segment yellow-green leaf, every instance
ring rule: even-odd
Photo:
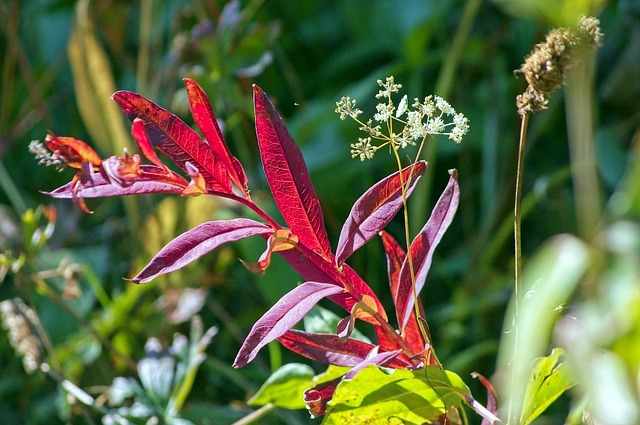
[[[88,12],[89,1],[83,0],[78,3],[73,28],[68,46],[68,54],[73,75],[74,87],[81,117],[93,142],[101,148],[103,154],[109,154],[119,152],[125,147],[132,151],[133,146],[127,130],[124,124],[120,110],[111,97],[116,90],[109,60],[102,46],[96,36],[92,22]]]
[[[356,375],[353,380],[344,381],[339,384],[333,397],[329,404],[323,425],[353,423],[385,424],[394,423],[431,423],[445,413],[450,407],[459,408],[467,400],[472,399],[469,390],[459,376],[454,373],[431,366],[415,371],[399,369],[390,374],[384,372],[376,366],[368,366]]]
[[[562,394],[577,383],[576,379],[571,375],[565,361],[560,358],[564,355],[564,350],[556,347],[549,356],[537,358],[527,384],[522,412],[520,422],[523,425],[528,425],[543,412]]]

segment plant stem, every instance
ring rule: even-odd
[[[522,183],[524,168],[524,158],[526,145],[526,141],[528,121],[528,114],[522,115],[518,153],[518,159],[516,175],[516,180],[514,206],[514,234],[515,256],[515,283],[514,288],[515,308],[515,313],[517,316],[519,302],[522,289],[522,274],[521,231]]]
[[[268,403],[241,419],[233,423],[233,425],[247,425],[255,422],[260,419],[274,409],[275,405],[271,403]]]
[[[513,297],[514,301],[513,336],[513,352],[512,365],[518,357],[518,319],[519,307],[522,289],[522,265],[521,232],[522,182],[524,170],[524,159],[525,153],[528,122],[528,114],[523,114],[521,121],[520,136],[518,150],[518,156],[514,202],[514,257],[515,265],[514,293]],[[510,424],[517,419],[512,417],[513,413],[515,397],[510,397],[508,405],[508,414],[507,421]],[[515,369],[511,371],[511,383],[510,387],[512,392],[516,384],[515,379]]]

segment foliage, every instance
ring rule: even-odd
[[[117,377],[139,381],[137,366],[145,355],[145,342],[154,337],[167,347],[175,334],[184,334],[193,315],[219,328],[178,415],[195,423],[310,423],[308,412],[292,412],[304,402],[338,390],[334,381],[348,369],[330,365],[327,371],[279,347],[296,344],[317,358],[338,340],[302,340],[301,332],[334,334],[344,310],[325,299],[303,318],[304,328],[297,326],[259,352],[249,366],[230,368],[250,328],[301,279],[275,252],[287,255],[293,237],[279,233],[266,251],[259,237],[239,239],[229,244],[214,239],[199,239],[209,253],[185,266],[187,258],[176,259],[174,271],[157,275],[152,284],[134,285],[121,277],[132,278],[177,236],[204,224],[251,219],[257,236],[264,228],[263,219],[249,209],[212,196],[178,198],[172,195],[204,187],[180,168],[147,162],[140,167],[170,180],[160,185],[151,178],[145,185],[165,194],[86,201],[95,213],[84,215],[69,202],[52,201],[38,192],[66,184],[71,176],[38,167],[25,146],[48,131],[89,141],[101,163],[105,156],[134,146],[111,95],[118,87],[155,101],[189,124],[190,101],[179,82],[185,76],[198,83],[211,99],[220,130],[251,183],[251,198],[275,222],[284,223],[260,169],[251,99],[254,83],[265,89],[298,142],[322,210],[328,239],[335,248],[342,229],[368,226],[353,212],[377,209],[364,201],[351,213],[355,201],[381,178],[398,172],[397,163],[380,154],[362,164],[349,160],[350,143],[357,144],[357,133],[336,118],[330,105],[342,96],[371,99],[377,79],[394,74],[411,96],[431,93],[446,98],[468,117],[472,126],[463,144],[427,143],[421,155],[429,167],[413,185],[409,207],[409,234],[417,235],[449,179],[446,169],[458,168],[460,199],[456,216],[429,263],[429,281],[421,293],[429,340],[444,368],[462,378],[475,396],[487,389],[487,402],[467,401],[476,410],[506,408],[513,397],[518,423],[638,423],[638,395],[638,201],[637,104],[638,10],[632,2],[521,1],[515,2],[370,2],[366,6],[354,1],[302,2],[298,9],[279,1],[108,2],[42,0],[31,2],[8,1],[0,10],[5,25],[0,35],[3,80],[0,100],[0,298],[11,305],[14,336],[0,338],[0,357],[5,365],[0,384],[0,417],[11,423],[98,423],[108,410],[106,388]],[[512,72],[551,27],[571,26],[580,13],[598,16],[605,36],[597,56],[563,76],[565,85],[529,123],[525,171],[522,175],[522,289],[518,314],[513,313],[512,195],[518,132],[515,98],[528,82]],[[397,314],[383,258],[397,245],[406,246],[404,216],[390,219],[381,239],[363,245],[346,229],[345,260],[356,274],[364,277],[385,311]],[[378,342],[376,328],[362,318],[344,344],[345,353],[364,353]],[[22,362],[30,358],[17,342],[40,340],[36,365],[49,364],[51,371],[28,374]],[[437,369],[415,377],[437,387]],[[459,410],[462,422],[479,423],[481,417]],[[317,386],[294,403],[287,394]],[[83,194],[82,166],[74,187]],[[514,325],[518,330],[518,354],[514,360]],[[509,375],[522,374],[514,389]],[[389,371],[366,366],[361,373]],[[82,403],[83,393],[91,397],[90,407]],[[368,111],[375,106],[365,101],[359,107]],[[537,364],[545,373],[530,374]],[[94,184],[104,176],[93,172]]]

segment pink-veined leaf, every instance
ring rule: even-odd
[[[192,115],[195,122],[198,126],[220,162],[227,171],[231,179],[242,193],[246,195],[246,189],[248,184],[245,172],[239,161],[232,155],[225,141],[210,104],[205,92],[193,79],[185,78],[185,82]]]
[[[158,276],[181,268],[191,263],[224,243],[235,241],[252,236],[269,234],[274,231],[268,225],[249,219],[237,218],[235,219],[206,222],[187,231],[178,236],[161,249],[145,267],[131,280],[136,283],[146,283]]]
[[[173,180],[167,178],[163,180],[153,177],[146,177],[142,176],[128,182],[124,185],[114,184],[110,180],[106,179],[102,173],[93,173],[90,181],[82,185],[77,185],[74,190],[74,182],[68,183],[50,192],[41,192],[47,195],[56,198],[73,198],[75,190],[75,196],[79,198],[95,198],[145,194],[181,194],[188,183],[185,179],[177,175],[172,176]],[[141,165],[140,168],[146,172],[150,172],[158,169],[157,167],[148,165]]]
[[[388,233],[383,230],[380,234],[382,239],[387,261],[387,266],[389,282],[392,299],[396,299],[399,285],[400,270],[406,257],[406,253],[393,237]],[[404,330],[403,337],[416,355],[425,350],[425,342],[420,329],[414,310],[412,309],[411,315]],[[376,332],[379,344],[384,348],[389,349],[396,346],[396,342],[389,339],[387,335],[378,328],[376,328]],[[421,301],[418,300],[421,313],[423,309]]]
[[[375,346],[372,344],[351,338],[342,338],[333,334],[315,333],[291,329],[277,339],[281,344],[290,350],[305,357],[322,363],[340,366],[354,366],[363,361]],[[397,356],[389,363],[389,367],[402,368],[412,365],[404,356]]]
[[[406,197],[410,195],[419,179],[427,171],[427,163],[422,160],[403,169],[402,173],[397,172],[381,180],[365,192],[354,204],[347,219],[342,228],[336,250],[336,264],[340,265],[354,252],[385,228],[386,226],[401,208],[403,204],[402,186],[404,185]]]
[[[300,150],[293,140],[285,126],[284,122],[266,95],[259,87],[254,85],[254,100],[256,133],[262,161],[266,177],[277,205],[284,219],[290,228],[298,237],[300,242],[326,258],[331,258],[331,250],[324,224],[322,210],[314,189],[305,163]]]
[[[398,349],[393,351],[379,353],[379,347],[375,346],[360,363],[353,367],[350,371],[345,374],[344,379],[353,379],[357,373],[366,367],[370,365],[383,366],[388,366],[388,363],[400,354],[402,350]]]
[[[416,294],[419,294],[424,285],[431,263],[434,251],[453,219],[459,202],[459,190],[456,170],[450,170],[450,178],[447,186],[438,200],[427,223],[412,242],[410,249],[415,275]],[[398,290],[394,302],[400,330],[404,331],[414,306],[414,295],[410,269],[407,256],[402,266],[400,273]]]
[[[165,164],[163,164],[153,149],[153,145],[149,139],[144,125],[144,121],[139,118],[135,118],[132,122],[131,133],[137,143],[138,147],[143,155],[147,159],[154,164],[159,167],[163,167],[167,168]]]
[[[406,257],[406,253],[396,240],[388,233],[383,230],[380,234],[387,261],[387,269],[391,295],[394,300],[397,296],[399,281],[400,271],[403,263]]]
[[[239,351],[234,362],[233,367],[242,367],[252,361],[263,346],[281,336],[301,320],[304,316],[317,302],[326,297],[342,292],[343,288],[330,283],[312,282],[305,282],[286,294],[257,321],[252,328]]]
[[[352,268],[345,264],[341,270],[336,267],[331,259],[325,258],[299,242],[294,249],[280,252],[279,253],[291,266],[295,270],[306,280],[333,283],[348,290],[329,297],[334,302],[349,312],[357,302],[361,299],[363,295],[368,295],[375,300],[377,311],[383,320],[387,320],[387,316],[383,306],[376,295],[373,291]],[[375,320],[370,318],[365,318],[364,320],[375,325],[378,323]]]
[[[204,178],[208,186],[212,190],[225,193],[232,193],[230,177],[222,165],[216,162],[214,153],[211,147],[201,139],[199,135],[185,123],[172,113],[140,95],[129,91],[118,91],[113,94],[113,98],[118,104],[122,110],[132,122],[137,118],[143,121],[147,136],[153,145],[167,156],[184,171],[189,172],[185,164],[189,162],[195,166]]]

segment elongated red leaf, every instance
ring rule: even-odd
[[[237,355],[233,367],[241,367],[252,361],[263,346],[281,336],[299,322],[310,309],[320,300],[343,291],[341,287],[329,283],[311,282],[305,282],[285,295],[255,323]]]
[[[363,295],[368,295],[375,301],[378,312],[383,319],[387,321],[387,316],[385,311],[377,296],[373,291],[352,268],[345,264],[340,271],[331,260],[324,257],[302,244],[298,243],[294,249],[280,252],[279,253],[305,280],[326,282],[345,287],[346,291],[330,297],[331,300],[349,312],[357,302],[361,299]],[[375,325],[377,322],[369,317],[364,320]]]
[[[410,195],[419,179],[426,171],[428,164],[424,161],[420,161],[403,169],[401,173],[397,172],[385,178],[374,185],[368,190],[355,202],[347,219],[343,226],[336,249],[336,264],[340,265],[354,252],[385,228],[403,205],[402,186],[406,188],[406,197]]]
[[[382,239],[387,261],[387,265],[389,281],[392,299],[396,299],[399,285],[401,267],[407,255],[402,248],[392,236],[386,232],[382,231],[380,235]],[[413,308],[402,336],[416,355],[425,349],[425,343]],[[397,348],[397,342],[389,338],[381,329],[376,327],[376,333],[380,346],[388,350]],[[419,303],[420,311],[422,311],[422,304],[419,298]]]
[[[204,178],[208,186],[212,190],[227,193],[232,193],[230,177],[222,165],[215,162],[215,156],[211,147],[201,139],[197,133],[175,115],[142,96],[136,93],[128,91],[119,91],[113,94],[113,99],[118,103],[122,110],[132,122],[137,118],[143,121],[149,139],[154,146],[166,155],[185,172],[189,172],[185,164],[189,162],[197,168]]]
[[[74,188],[74,182],[68,183],[50,192],[41,192],[55,198],[64,198],[66,199],[74,197],[73,191],[75,190],[75,196],[79,198],[95,198],[119,196],[145,194],[180,194],[189,183],[179,176],[175,175],[173,182],[150,177],[139,177],[132,181],[128,182],[126,186],[115,184],[108,180],[100,173],[94,173],[91,178],[90,182]],[[154,166],[142,165],[141,168],[147,172],[158,168]]]
[[[258,86],[254,86],[254,102],[257,138],[265,174],[277,205],[289,227],[298,237],[301,243],[327,258],[331,258],[331,251],[323,219],[322,210],[314,189],[306,166],[300,150],[291,137],[286,128],[284,122],[266,95]]]
[[[424,285],[431,263],[434,251],[448,227],[451,223],[456,212],[459,200],[459,190],[456,170],[451,170],[449,182],[436,204],[429,219],[426,224],[412,242],[410,250],[410,254],[413,260],[413,265],[415,272],[416,293],[419,294]],[[410,269],[407,256],[400,272],[398,292],[394,301],[400,329],[404,330],[414,305],[414,297],[412,286]]]
[[[270,234],[273,230],[269,226],[251,219],[237,218],[237,219],[214,221],[207,222],[193,228],[178,236],[159,251],[149,263],[131,280],[136,283],[146,283],[159,275],[174,271],[187,265],[226,242],[236,241],[250,236]]]
[[[231,153],[224,139],[216,119],[209,101],[203,89],[193,79],[185,78],[185,82],[193,118],[211,147],[217,158],[229,174],[232,180],[243,194],[246,194],[247,183],[247,177],[240,163]]]
[[[291,329],[277,339],[287,348],[307,358],[327,364],[331,364],[341,366],[354,366],[363,361],[375,346],[365,342],[351,338],[342,338],[332,334],[314,333]],[[411,363],[401,357],[397,357],[389,363],[389,367],[402,368],[409,366]]]
[[[368,354],[366,358],[362,360],[359,364],[353,367],[350,371],[345,374],[344,379],[353,379],[357,373],[366,367],[370,365],[384,366],[388,366],[388,363],[400,354],[402,350],[400,349],[388,352],[378,352],[378,347],[375,347],[372,352]]]

